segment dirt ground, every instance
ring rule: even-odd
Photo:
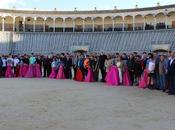
[[[154,90],[152,91],[147,89],[143,90],[136,87],[125,87],[121,86],[117,88],[107,88],[105,84],[99,83],[83,83],[67,80],[36,79],[0,79],[0,130],[175,130],[175,96],[168,96],[167,94]]]

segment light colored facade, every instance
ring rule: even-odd
[[[0,9],[0,31],[5,32],[3,31],[24,32],[92,32],[115,31],[124,31],[145,30],[168,29],[175,28],[175,5],[168,5],[164,6],[160,6],[144,8],[127,9],[119,10],[116,9],[112,10],[105,10],[83,11],[41,11],[33,10],[35,11],[24,10],[20,10]]]

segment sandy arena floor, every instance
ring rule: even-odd
[[[106,88],[105,84],[97,83],[82,83],[66,80],[35,79],[0,79],[0,130],[175,130],[175,97],[156,91],[144,90],[133,87],[127,88],[123,87],[115,88]]]

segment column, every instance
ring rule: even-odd
[[[133,32],[135,29],[135,17],[133,15]]]
[[[85,20],[83,18],[83,32],[85,32]]]
[[[43,23],[43,32],[45,32],[45,29],[46,23],[45,23],[47,18],[45,16]]]
[[[169,16],[165,15],[165,28],[168,29],[168,17]]]
[[[146,24],[146,19],[147,18],[143,17],[144,21],[143,30],[145,30]]]
[[[5,21],[5,18],[3,16],[2,21],[2,30],[4,33],[5,29],[5,23],[4,25]]]
[[[15,32],[15,15],[13,18],[13,32]]]
[[[75,19],[73,19],[73,32],[75,32]]]
[[[125,31],[125,22],[123,17],[123,22],[122,31]]]
[[[115,26],[115,22],[114,24],[115,20],[113,18],[112,21],[113,22],[112,25],[112,31],[116,31],[114,30]]]
[[[23,32],[25,32],[25,20],[26,20],[24,15],[23,20]]]
[[[93,24],[92,22],[92,31],[95,32],[95,27],[94,23],[95,25],[94,21],[94,17],[92,20]]]
[[[65,19],[63,19],[63,32],[66,32],[65,25]],[[73,30],[74,30],[74,29],[73,28]]]
[[[37,31],[35,29],[35,24],[36,18],[35,16],[33,23],[33,32]]]
[[[157,23],[156,16],[154,16],[154,30],[156,30],[156,25]]]
[[[55,32],[55,20],[57,19],[53,18],[53,32]]]
[[[103,33],[105,31],[105,27],[104,18],[102,18],[102,23],[103,25],[102,27],[103,31],[102,29]]]

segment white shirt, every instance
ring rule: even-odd
[[[19,64],[19,59],[15,58],[14,61],[14,67],[18,66],[16,65]]]
[[[2,67],[6,67],[6,62],[7,60],[3,58],[2,60],[3,64]]]
[[[154,61],[150,61],[148,65],[148,70],[149,72],[153,72],[155,69],[155,62]]]
[[[175,59],[174,57],[173,59],[171,59],[170,64],[170,66]]]
[[[51,65],[52,69],[54,67],[56,67],[56,65],[55,61],[54,62],[53,61]]]

